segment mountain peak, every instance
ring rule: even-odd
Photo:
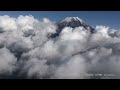
[[[55,34],[52,34],[50,37],[54,38],[58,36],[59,36],[60,32],[64,29],[62,28],[69,27],[74,28],[78,27],[82,27],[87,30],[88,30],[92,33],[95,31],[93,27],[92,27],[88,24],[78,17],[66,17],[65,19],[58,22],[56,24],[58,27]]]
[[[67,17],[63,20],[62,20],[59,22],[57,24],[60,30],[64,28],[65,27],[70,27],[74,28],[82,26],[83,27],[88,30],[91,29],[89,30],[93,30],[93,28],[88,24],[78,17]]]
[[[83,20],[78,17],[66,17],[65,19],[60,22],[60,23],[65,22],[69,22],[76,21],[83,22]]]

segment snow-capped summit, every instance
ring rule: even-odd
[[[78,17],[66,17],[65,19],[57,23],[59,29],[63,29],[65,27],[72,27],[73,28],[81,26],[88,30],[90,29],[91,32],[93,29],[93,28],[81,19]]]
[[[78,17],[66,17],[65,19],[60,22],[60,23],[67,22],[78,21],[83,22],[83,20]]]
[[[78,27],[82,27],[87,30],[88,30],[92,33],[95,31],[93,27],[92,27],[88,24],[78,17],[66,17],[65,19],[58,22],[56,24],[58,27],[57,31],[56,29],[57,33],[56,34],[52,34],[51,38],[52,36],[53,38],[59,35],[59,34],[62,30],[63,28],[68,27],[74,28]]]

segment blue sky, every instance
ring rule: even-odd
[[[8,15],[12,16],[25,15],[29,15],[29,14],[34,16],[36,18],[40,19],[44,17],[46,17],[53,21],[58,21],[64,19],[66,17],[72,16],[76,16],[82,19],[88,23],[89,24],[93,26],[99,25],[103,25],[110,26],[112,28],[116,29],[120,29],[120,11],[0,11],[0,15]]]

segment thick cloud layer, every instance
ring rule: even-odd
[[[43,18],[43,20],[39,20],[30,15],[31,16],[23,16],[21,15],[17,17],[11,17],[6,15],[4,16],[0,16],[0,78],[23,78],[30,79],[32,78],[43,79],[47,78],[52,79],[58,78],[56,79],[75,79],[82,79],[99,78],[103,79],[104,78],[120,78],[120,74],[119,76],[120,70],[120,36],[120,31],[111,29],[109,27],[103,26],[96,26],[96,30],[95,33],[91,33],[87,30],[82,27],[77,27],[73,29],[74,28],[67,27],[63,28],[63,29],[59,36],[55,38],[49,38],[49,35],[56,32],[57,27],[54,22],[53,22],[46,18]]]

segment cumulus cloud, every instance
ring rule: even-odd
[[[15,66],[17,61],[17,58],[13,55],[15,54],[13,54],[6,48],[1,48],[0,51],[0,75],[4,75],[5,74],[9,75],[10,74],[15,70]]]
[[[69,61],[62,63],[64,64],[60,65],[60,68],[59,66],[55,73],[55,78],[60,78],[58,79],[64,78],[62,79],[67,79],[72,78],[70,79],[74,78],[72,79],[78,79],[85,78],[86,70],[86,66],[85,61],[83,57],[79,55],[75,55],[77,56],[74,56],[70,58],[66,59]]]
[[[17,29],[16,22],[15,23],[15,18],[11,17],[7,15],[3,16],[0,16],[0,32],[8,31],[12,30]]]
[[[119,57],[120,51],[120,31],[112,29],[109,27],[104,26],[100,25],[95,28],[96,32],[92,33],[88,30],[82,27],[78,27],[74,28],[67,27],[63,28],[58,37],[54,38],[50,38],[50,35],[57,32],[56,31],[57,27],[55,23],[51,21],[47,18],[43,18],[43,20],[39,20],[30,15],[29,16],[25,16],[21,15],[15,18],[16,17],[11,17],[7,15],[3,15],[5,16],[0,16],[0,78],[4,78],[3,76],[15,78],[29,78],[29,79],[33,78],[42,79],[46,78],[53,79],[57,78],[58,79],[82,79],[99,78],[103,79],[104,78],[120,78],[119,72],[120,73],[119,67],[120,69],[120,55]],[[96,76],[96,74],[103,74],[100,76]],[[91,76],[90,77],[91,74],[95,74]]]

